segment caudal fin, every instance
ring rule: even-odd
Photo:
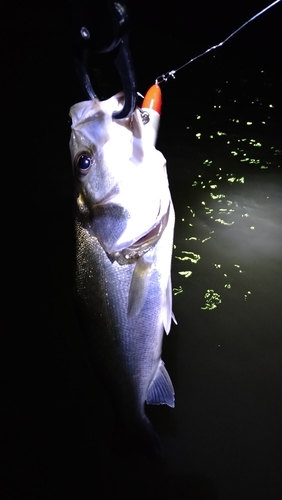
[[[166,369],[162,360],[161,359],[158,369],[154,378],[149,388],[146,400],[147,404],[151,404],[155,405],[166,404],[171,407],[175,407],[174,396],[174,388],[169,375]]]

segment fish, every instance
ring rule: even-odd
[[[121,92],[105,100],[94,99],[74,104],[70,109],[71,125],[70,150],[74,176],[75,206],[75,291],[77,308],[82,330],[87,341],[89,355],[111,399],[116,420],[116,437],[113,441],[116,448],[124,446],[151,456],[160,456],[162,447],[159,438],[145,412],[145,404],[175,406],[174,388],[161,356],[164,332],[169,333],[173,316],[172,305],[171,265],[175,216],[169,185],[165,157],[155,146],[159,123],[161,95],[157,85],[146,94],[142,108],[136,108],[130,116],[124,119],[114,119],[113,113],[120,110],[124,103],[124,96]]]

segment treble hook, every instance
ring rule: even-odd
[[[87,67],[88,55],[91,53],[100,54],[112,52],[114,56],[114,62],[119,74],[123,89],[124,95],[124,107],[119,111],[113,113],[113,118],[118,119],[127,118],[135,109],[136,105],[137,93],[134,70],[132,64],[128,41],[128,16],[125,6],[118,2],[107,1],[102,3],[88,0],[70,0],[72,6],[74,39],[75,47],[75,62],[76,70],[84,91],[89,99],[98,98],[92,86]],[[109,35],[109,27],[112,31]]]

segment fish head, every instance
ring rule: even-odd
[[[70,111],[70,115],[72,119],[72,129],[70,141],[70,151],[78,193],[84,192],[85,203],[89,205],[98,204],[105,200],[116,184],[116,179],[108,160],[105,157],[106,145],[110,140],[110,130],[112,122],[111,113],[115,110],[122,106],[123,95],[120,94],[102,103],[97,99],[80,102],[71,107]]]
[[[96,237],[107,253],[112,254],[129,247],[155,228],[168,210],[170,199],[166,170],[166,161],[162,154],[156,150],[152,134],[148,133],[151,124],[143,124],[140,111],[136,109],[128,118],[115,120],[112,113],[122,108],[124,99],[123,93],[120,93],[103,102],[96,99],[75,104],[70,110],[72,121],[70,144],[70,149],[74,172],[76,189],[77,204],[81,217],[85,217],[85,224],[92,235]]]

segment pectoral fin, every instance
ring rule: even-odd
[[[171,407],[175,407],[174,398],[174,389],[169,375],[166,369],[162,360],[161,359],[156,375],[151,384],[149,388],[146,400],[147,404],[156,404],[154,405],[162,404],[166,404]]]
[[[128,318],[132,319],[138,315],[142,308],[144,304],[146,297],[149,283],[149,279],[152,263],[143,256],[137,261],[132,277],[129,291],[128,304]]]

